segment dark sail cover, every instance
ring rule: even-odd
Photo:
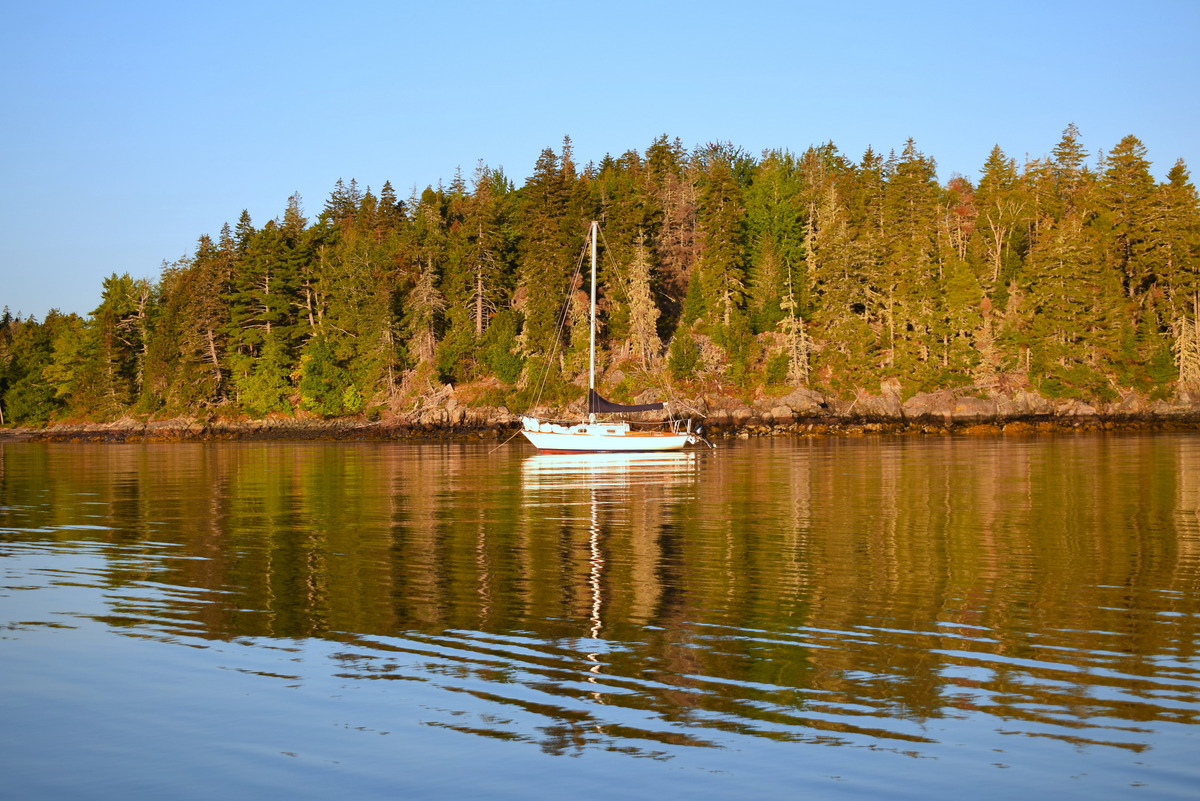
[[[619,404],[608,401],[598,394],[595,390],[591,388],[588,399],[588,413],[624,413],[661,410],[665,407],[665,403],[658,403],[627,405]]]

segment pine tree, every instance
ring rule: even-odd
[[[1148,291],[1157,281],[1159,269],[1151,226],[1156,222],[1153,208],[1155,197],[1155,183],[1150,173],[1145,147],[1136,137],[1127,136],[1107,155],[1100,196],[1111,238],[1115,240],[1116,260],[1123,277],[1123,284],[1130,297],[1136,297]]]
[[[1180,389],[1193,392],[1200,391],[1200,294],[1193,297],[1193,307],[1191,315],[1179,317],[1174,324],[1175,339],[1173,348],[1178,377],[1178,385]]]
[[[32,318],[24,320],[12,317],[6,308],[0,324],[0,424],[13,423],[20,425],[37,424],[49,421],[63,406],[62,400],[56,395],[55,388],[44,372],[53,359],[53,341],[64,320],[63,315],[52,309],[41,324]]]
[[[354,386],[347,371],[339,364],[327,339],[322,335],[316,335],[306,344],[301,354],[298,387],[301,407],[324,416],[336,415],[346,411],[343,404],[347,389]]]
[[[1157,229],[1166,287],[1172,304],[1172,317],[1176,318],[1190,310],[1192,297],[1200,293],[1200,200],[1183,160],[1178,160],[1169,172],[1167,182],[1158,188],[1154,214],[1162,221]]]
[[[445,309],[445,303],[437,284],[437,273],[433,262],[430,258],[422,264],[416,282],[406,298],[404,327],[407,337],[410,357],[417,368],[433,366],[437,342],[437,325],[440,315]]]
[[[82,371],[84,356],[89,346],[86,321],[77,315],[72,314],[58,318],[58,323],[50,333],[51,358],[42,370],[42,376],[52,388],[55,396],[63,406],[84,406],[76,400],[76,395],[86,392]]]
[[[217,245],[207,236],[201,236],[194,256],[171,265],[165,265],[159,281],[159,298],[154,323],[155,334],[147,348],[146,379],[142,394],[149,407],[165,406],[173,412],[194,412],[202,408],[219,404],[224,398],[227,387],[226,366],[221,362],[225,347],[222,333],[228,314],[225,299],[233,269],[234,253],[232,237],[226,224]]]
[[[238,391],[238,402],[242,409],[254,417],[263,418],[272,413],[288,413],[292,411],[291,400],[292,388],[290,382],[291,363],[287,349],[278,333],[272,332],[267,335],[261,349],[261,355],[253,361],[248,370],[234,377]]]
[[[1077,212],[1086,206],[1089,201],[1088,197],[1092,176],[1085,166],[1085,162],[1088,155],[1081,142],[1079,128],[1072,122],[1063,132],[1062,137],[1052,152],[1050,170],[1054,183],[1055,197],[1059,205],[1052,210],[1055,216],[1068,216]]]
[[[277,221],[269,221],[262,229],[253,233],[245,245],[245,250],[236,261],[228,294],[224,299],[230,311],[223,333],[236,353],[252,357],[260,353],[266,340],[273,335],[282,344],[290,342],[294,327],[294,314],[297,307],[294,276],[288,274],[284,254],[288,246]]]
[[[983,324],[982,308],[984,296],[974,273],[964,259],[949,259],[946,267],[948,274],[945,284],[941,308],[944,316],[939,327],[943,342],[941,366],[948,374],[956,376],[963,384],[981,363],[981,354],[976,345],[976,336]]]
[[[406,212],[404,203],[398,199],[394,189],[389,181],[385,181],[379,195],[377,223],[375,230],[376,238],[382,238],[399,230],[405,221]]]
[[[1168,173],[1167,180],[1156,192],[1154,215],[1159,222],[1154,234],[1161,260],[1169,310],[1164,314],[1170,321],[1174,361],[1179,389],[1200,392],[1200,200],[1183,161],[1179,159]]]
[[[671,141],[664,135],[655,140],[647,150],[644,177],[648,184],[645,190],[648,205],[653,209],[653,216],[647,216],[656,223],[649,232],[656,263],[667,334],[671,328],[670,322],[680,318],[693,274],[698,250],[697,240],[698,170],[679,140]]]
[[[513,224],[513,190],[510,181],[500,172],[480,165],[474,174],[472,191],[451,197],[446,252],[446,263],[441,283],[445,303],[444,332],[438,346],[437,361],[439,374],[454,382],[473,379],[483,368],[480,350],[484,334],[494,317],[511,300],[515,255]]]
[[[985,164],[975,195],[975,206],[978,212],[973,232],[971,253],[978,266],[976,274],[981,286],[996,308],[1002,311],[1006,305],[1008,284],[1018,277],[1022,263],[1022,249],[1028,224],[1028,201],[1013,160],[1006,157],[999,146],[994,146]]]
[[[648,368],[660,355],[662,344],[658,334],[658,321],[661,313],[655,303],[652,290],[653,278],[646,238],[639,236],[633,259],[629,268],[629,294],[630,318],[629,333],[634,352],[643,368]]]
[[[884,196],[886,260],[870,279],[881,318],[885,321],[890,353],[888,364],[908,380],[920,385],[929,377],[936,333],[933,329],[939,313],[936,307],[938,295],[928,290],[941,284],[943,277],[936,255],[936,237],[939,206],[935,163],[916,149],[911,138],[888,175]]]
[[[1108,379],[1115,371],[1122,346],[1129,333],[1129,319],[1118,274],[1104,261],[1101,237],[1075,213],[1061,221],[1037,245],[1028,289],[1031,315],[1030,333],[1032,337],[1031,378],[1048,395],[1077,395],[1094,398],[1108,398],[1112,392]]]
[[[805,243],[807,274],[811,283],[814,309],[811,319],[814,339],[822,343],[817,359],[826,380],[838,388],[865,384],[865,374],[874,368],[873,359],[878,357],[880,336],[868,317],[871,306],[871,291],[866,280],[874,264],[869,257],[869,249],[853,237],[849,212],[842,200],[836,183],[829,183],[818,203],[809,212]]]
[[[548,148],[541,153],[532,176],[521,192],[521,226],[523,234],[520,244],[519,306],[525,318],[521,347],[528,353],[544,356],[554,350],[559,312],[567,279],[576,260],[575,256],[585,224],[573,208],[574,168],[565,150],[563,159]]]
[[[748,236],[752,254],[748,277],[750,313],[757,331],[769,331],[790,315],[781,306],[786,287],[790,286],[796,314],[808,306],[809,300],[806,296],[808,281],[803,274],[804,216],[801,178],[796,160],[789,152],[775,151],[765,155],[756,172],[754,181],[747,193]]]
[[[705,319],[710,326],[731,329],[744,306],[746,293],[746,267],[747,221],[742,187],[738,183],[739,151],[720,145],[710,145],[704,157],[707,168],[701,189],[698,213],[698,235],[700,254],[693,280],[699,280]]]
[[[104,280],[101,304],[91,313],[86,325],[86,334],[79,350],[79,362],[71,387],[71,407],[77,412],[102,418],[115,416],[125,412],[141,394],[146,350],[150,331],[149,322],[154,286],[146,279],[134,279],[127,274],[113,275]]]

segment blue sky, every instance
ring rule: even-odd
[[[309,216],[316,216],[339,177],[376,190],[389,179],[400,195],[473,171],[480,160],[523,184],[541,151],[571,137],[579,163],[644,148],[663,133],[689,147],[727,140],[753,153],[775,147],[797,152],[829,140],[855,161],[869,145],[881,153],[901,149],[908,138],[937,161],[943,181],[956,172],[974,180],[994,144],[1019,161],[1048,154],[1073,121],[1093,158],[1131,133],[1143,140],[1159,179],[1181,156],[1200,182],[1200,1],[971,3],[967,2],[604,2],[364,2],[97,2],[0,0],[0,307],[41,318],[51,308],[85,314],[98,305],[103,277],[115,272],[155,278],[163,264],[191,253],[200,234],[216,234],[246,208],[257,226],[282,214],[289,196],[299,191]]]

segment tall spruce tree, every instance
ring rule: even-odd
[[[803,256],[805,211],[799,167],[794,156],[786,151],[773,151],[766,154],[758,165],[754,180],[747,193],[747,232],[752,256],[748,275],[750,311],[755,331],[771,331],[784,320],[802,312],[810,304],[806,293],[808,282],[803,272],[805,264]],[[785,296],[793,305],[790,311],[782,308]]]
[[[517,307],[525,319],[519,344],[526,355],[535,357],[535,364],[542,369],[553,368],[545,362],[553,352],[562,352],[563,343],[556,339],[560,334],[560,316],[568,278],[572,273],[588,222],[578,205],[576,172],[568,139],[560,156],[548,148],[543,150],[536,163],[534,173],[520,192],[520,213],[522,236],[520,241]]]
[[[747,281],[747,222],[743,187],[739,182],[741,153],[728,145],[710,144],[702,157],[706,166],[698,205],[698,235],[700,253],[693,280],[699,280],[704,319],[715,329],[732,329],[745,304]]]
[[[941,315],[942,294],[930,289],[942,286],[944,275],[936,256],[936,237],[939,208],[935,163],[918,150],[911,138],[888,174],[884,197],[885,238],[886,250],[885,261],[871,278],[881,316],[886,324],[890,352],[889,365],[902,380],[921,385],[929,378],[937,338],[936,321]]]

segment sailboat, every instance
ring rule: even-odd
[[[528,414],[521,417],[522,433],[539,451],[566,453],[607,452],[645,452],[681,450],[689,445],[708,444],[692,427],[690,419],[678,420],[670,417],[663,423],[645,425],[617,416],[629,413],[668,410],[667,402],[629,405],[614,403],[600,396],[595,387],[597,256],[598,222],[592,221],[589,234],[591,267],[588,414],[586,420],[574,421],[545,420]]]

